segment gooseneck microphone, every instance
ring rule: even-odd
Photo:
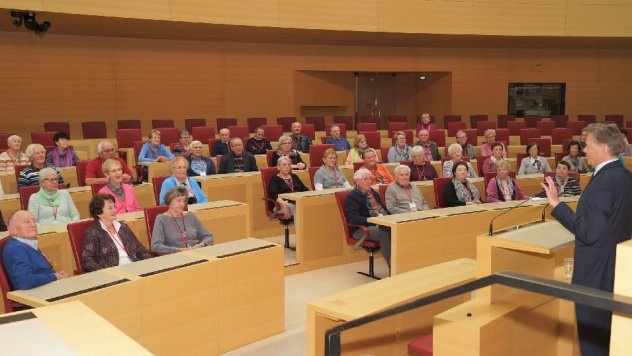
[[[489,236],[493,236],[493,224],[496,219],[501,216],[502,216],[516,208],[521,206],[532,199],[529,199],[531,198],[524,200],[508,209],[504,211],[492,218],[489,225],[489,230],[488,234]]]
[[[541,222],[544,222],[545,221],[545,217],[546,209],[550,204],[551,203],[547,201],[547,203],[542,210],[541,215]]]

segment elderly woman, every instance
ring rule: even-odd
[[[372,180],[372,184],[389,184],[395,181],[394,179],[389,171],[385,168],[383,164],[377,162],[377,155],[374,149],[368,147],[363,153],[362,157],[365,163],[365,165],[361,167],[367,170],[371,173]]]
[[[168,205],[168,209],[165,213],[157,215],[154,225],[151,241],[151,249],[153,252],[166,254],[212,245],[213,241],[213,236],[199,220],[196,215],[184,210],[187,204],[188,196],[189,193],[186,188],[179,186],[170,188],[165,194],[164,199],[165,204]]]
[[[509,176],[509,173],[511,166],[509,162],[505,160],[498,160],[495,164],[497,170],[497,174],[495,178],[490,180],[486,188],[486,192],[487,202],[509,201],[514,200],[522,200],[530,198],[523,193],[515,180]]]
[[[587,173],[589,170],[586,160],[586,158],[581,156],[581,152],[580,143],[577,141],[571,141],[567,146],[567,151],[569,154],[561,159],[566,162],[569,163],[571,172]]]
[[[125,264],[153,257],[143,246],[128,225],[121,223],[116,220],[117,209],[115,206],[115,197],[110,194],[96,194],[90,202],[90,213],[95,222],[95,224],[85,230],[85,237],[82,255],[82,264],[85,272],[89,272]]]
[[[284,193],[307,191],[309,190],[303,183],[298,176],[292,173],[291,160],[286,156],[280,156],[277,162],[278,173],[271,178],[268,189],[269,199],[275,200],[278,203],[279,207],[278,213],[283,213],[285,220],[295,215],[295,204],[284,200],[277,195]]]
[[[417,124],[416,128],[416,132],[418,132],[423,129],[430,131],[432,130],[436,130],[436,125],[432,123],[431,122],[431,118],[429,114],[424,112],[421,116],[420,122]]]
[[[175,156],[169,151],[165,145],[161,143],[161,134],[159,130],[154,129],[150,133],[148,137],[149,141],[145,143],[142,147],[138,158],[138,162],[164,162],[172,160]]]
[[[435,167],[430,162],[426,160],[428,156],[425,154],[425,150],[423,146],[414,146],[411,150],[411,154],[412,162],[408,165],[411,171],[410,176],[410,181],[422,181],[431,180],[438,177]]]
[[[411,147],[407,145],[406,140],[406,135],[401,131],[399,131],[394,134],[394,139],[395,143],[389,150],[387,154],[388,162],[393,163],[410,160],[410,153]]]
[[[462,154],[463,150],[461,145],[458,143],[452,143],[448,148],[448,154],[451,159],[444,162],[443,165],[443,177],[453,177],[454,167],[455,164],[462,161]],[[477,174],[476,173],[469,162],[464,162],[467,168],[467,178],[476,178]]]
[[[472,183],[467,180],[468,174],[468,167],[465,161],[460,161],[455,163],[452,169],[452,180],[447,185],[444,191],[444,200],[446,207],[460,206],[472,204],[481,204],[479,190]]]
[[[334,188],[351,187],[345,176],[336,164],[337,160],[337,154],[335,149],[329,148],[323,152],[323,164],[316,172],[314,176],[314,185],[315,190],[320,190]]]
[[[10,135],[7,140],[8,150],[0,154],[0,166],[5,168],[9,168],[14,167],[18,165],[27,165],[30,161],[29,157],[21,151],[22,141],[21,137],[16,135]]]
[[[265,131],[263,127],[259,126],[255,128],[253,137],[249,138],[246,143],[246,150],[250,153],[254,155],[261,154],[266,154],[267,150],[273,150],[271,145],[270,140],[265,137]]]
[[[178,186],[182,186],[187,192],[187,204],[205,203],[207,202],[207,198],[200,188],[197,182],[191,177],[187,176],[188,163],[187,159],[181,156],[176,156],[170,163],[170,167],[172,174],[172,176],[164,180],[159,195],[161,205],[167,204],[165,198],[167,191],[172,188]]]
[[[102,170],[108,179],[108,183],[99,190],[99,193],[112,196],[115,209],[117,214],[137,211],[141,211],[141,208],[133,188],[131,185],[123,183],[123,174],[122,167],[119,161],[114,159],[107,159],[102,166]]]
[[[577,196],[581,195],[581,188],[578,181],[569,175],[570,168],[570,164],[565,161],[561,161],[557,164],[555,176],[553,180],[556,185],[559,197],[568,197]],[[546,193],[543,188],[539,193],[536,194],[537,197],[546,198]]]
[[[31,161],[31,165],[23,169],[19,174],[17,185],[20,187],[30,186],[39,184],[39,171],[45,167],[45,148],[40,144],[31,144],[26,148],[26,153]],[[58,183],[64,183],[64,180],[59,171],[52,169],[57,173]]]
[[[79,220],[80,216],[68,191],[64,189],[58,189],[58,181],[57,172],[52,168],[43,168],[39,173],[39,182],[40,188],[38,192],[30,196],[28,205],[28,209],[34,216],[38,224],[51,224],[64,223]]]
[[[189,165],[187,172],[187,176],[204,176],[209,175],[216,174],[215,166],[213,162],[210,157],[205,157],[203,154],[203,145],[201,141],[196,140],[191,142],[190,147],[190,154],[187,158]]]
[[[177,144],[173,145],[172,150],[173,155],[179,155],[188,156],[190,153],[190,146],[192,142],[191,135],[187,129],[182,129],[178,131],[178,140],[179,140]]]
[[[502,149],[502,157],[503,159],[507,158],[507,150],[504,144],[495,141],[496,137],[496,131],[492,129],[487,129],[484,134],[485,140],[486,142],[481,145],[481,149],[480,154],[482,156],[494,156],[493,149],[493,145],[496,143],[500,144]]]
[[[483,163],[482,169],[484,174],[491,173],[495,173],[497,169],[496,170],[496,165],[498,161],[503,160],[503,147],[501,143],[496,142],[492,144],[492,155],[486,159]]]
[[[359,134],[355,136],[354,145],[350,150],[347,156],[346,160],[346,164],[349,165],[359,161],[360,163],[362,160],[362,153],[368,148],[366,136],[362,134]]]
[[[394,171],[396,181],[388,186],[385,194],[386,206],[389,212],[393,214],[408,212],[412,212],[420,210],[425,210],[429,209],[428,205],[418,187],[410,184],[410,175],[411,171],[409,167],[405,165],[398,165]]]
[[[278,159],[281,157],[288,157],[291,162],[291,168],[297,170],[301,170],[306,168],[306,165],[303,161],[299,153],[296,149],[292,148],[292,138],[284,135],[279,138],[278,145],[278,149],[273,153],[272,160],[272,166],[277,166]]]
[[[551,170],[547,160],[539,155],[539,148],[537,143],[533,142],[528,144],[526,148],[526,152],[528,156],[522,159],[518,173],[520,175],[532,174],[550,172]]]
[[[70,136],[65,132],[61,131],[56,133],[53,137],[53,139],[55,146],[46,156],[45,162],[47,166],[62,167],[67,167],[76,166],[76,162],[79,160],[73,149],[69,144]]]

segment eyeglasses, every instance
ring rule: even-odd
[[[56,178],[45,178],[42,180],[52,182],[56,182],[59,180]]]

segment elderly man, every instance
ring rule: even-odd
[[[386,206],[389,212],[393,214],[408,212],[412,212],[420,210],[425,210],[429,209],[428,205],[418,187],[410,184],[410,175],[411,171],[409,167],[405,165],[398,165],[394,171],[396,181],[388,186],[385,194]]]
[[[350,144],[347,139],[341,136],[341,131],[339,125],[333,125],[330,130],[330,137],[326,140],[325,144],[333,144],[336,151],[347,151],[351,149]]]
[[[309,147],[311,146],[312,142],[310,137],[301,134],[301,122],[293,122],[291,126],[292,135],[291,133],[290,137],[292,140],[292,148],[300,152],[309,153]]]
[[[191,136],[188,130],[184,129],[178,130],[178,137],[179,141],[172,150],[173,155],[179,155],[188,156],[190,153],[190,147],[192,140]]]
[[[63,272],[56,273],[52,268],[50,264],[38,249],[37,228],[34,216],[28,211],[21,210],[16,212],[10,217],[8,229],[10,235],[3,251],[3,257],[4,267],[11,283],[14,289],[19,290],[25,290],[34,288],[51,282],[60,279],[68,277],[67,273]]]
[[[350,193],[345,203],[345,214],[350,224],[366,226],[368,229],[368,235],[364,238],[362,229],[353,227],[352,232],[353,237],[359,241],[354,245],[359,248],[363,241],[367,239],[380,242],[380,248],[387,263],[390,268],[390,260],[391,242],[390,231],[387,227],[377,226],[367,221],[367,218],[388,215],[389,212],[380,199],[379,194],[371,188],[371,183],[372,179],[371,174],[368,170],[362,168],[355,172],[353,178],[355,182],[356,186]]]
[[[231,152],[222,156],[220,165],[219,166],[219,174],[241,172],[259,171],[258,170],[255,157],[250,153],[244,150],[243,142],[241,138],[232,138],[230,141]]]
[[[248,139],[246,144],[248,152],[254,155],[259,154],[266,154],[267,150],[273,150],[269,139],[265,137],[265,131],[263,127],[260,126],[254,129],[254,136]]]
[[[456,133],[456,139],[458,144],[461,146],[462,150],[462,155],[464,158],[468,158],[472,160],[476,159],[476,152],[474,146],[467,142],[467,135],[464,131],[460,130]]]
[[[123,182],[130,182],[132,179],[132,172],[124,160],[116,156],[114,147],[112,143],[108,141],[101,141],[97,146],[97,157],[89,161],[86,168],[85,179],[86,185],[99,184],[107,184],[109,180],[105,175],[102,169],[102,166],[105,161],[109,159],[114,159],[120,163],[123,173]]]
[[[429,131],[425,129],[418,130],[417,136],[419,140],[415,144],[415,146],[422,146],[424,150],[424,157],[427,162],[433,161],[437,161],[441,160],[441,156],[439,152],[438,145],[434,141],[430,141],[430,136]]]
[[[208,157],[203,156],[203,146],[202,142],[196,140],[191,142],[190,147],[191,154],[187,158],[189,163],[189,167],[187,170],[187,176],[204,176],[209,175],[216,174],[215,166],[212,160]]]
[[[222,128],[219,132],[219,136],[220,140],[215,142],[214,146],[212,148],[212,155],[214,156],[227,154],[230,150],[229,147],[230,135],[230,131],[226,128]]]

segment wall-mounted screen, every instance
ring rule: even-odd
[[[508,92],[508,114],[522,117],[525,115],[539,115],[543,117],[549,117],[552,115],[563,115],[565,111],[565,95],[566,83],[509,83]]]

